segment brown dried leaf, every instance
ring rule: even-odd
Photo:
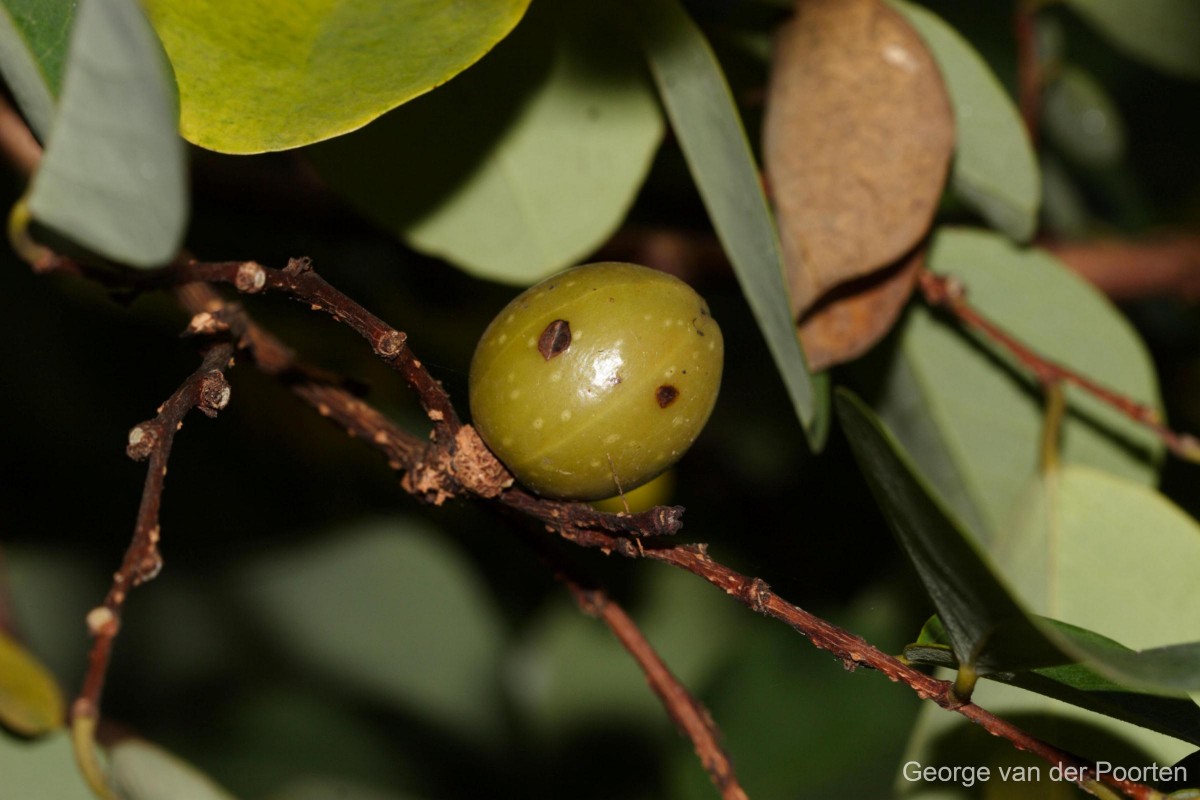
[[[819,371],[862,355],[889,332],[914,289],[917,275],[924,263],[926,250],[924,246],[894,265],[840,285],[822,297],[799,322],[799,335],[811,369]]]
[[[764,127],[764,161],[777,213],[794,310],[800,313],[833,287],[891,264],[910,251],[927,232],[942,193],[954,146],[954,124],[951,106],[939,70],[917,34],[900,15],[879,0],[800,0],[796,15],[777,35]]]

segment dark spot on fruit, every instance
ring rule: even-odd
[[[693,318],[692,323],[694,330],[701,336],[705,336],[705,333],[697,326],[696,322],[697,322],[696,318]]]
[[[666,408],[672,404],[679,395],[679,391],[672,385],[663,385],[657,388],[655,395],[658,405],[662,408]]]
[[[538,341],[538,351],[547,362],[567,350],[571,342],[571,334],[569,323],[565,320],[559,319],[550,323],[543,331]]]

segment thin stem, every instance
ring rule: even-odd
[[[918,284],[926,301],[932,306],[946,310],[967,327],[979,332],[987,339],[1003,348],[1031,373],[1042,387],[1063,383],[1070,383],[1087,392],[1127,417],[1149,429],[1178,457],[1191,461],[1200,461],[1200,440],[1190,434],[1176,432],[1162,424],[1158,410],[1098,384],[1093,380],[1051,360],[1033,350],[975,309],[966,301],[966,288],[953,278],[922,270],[918,279]]]
[[[234,353],[233,344],[219,342],[208,349],[199,368],[159,407],[157,416],[134,427],[130,432],[127,453],[136,460],[148,460],[147,474],[131,543],[103,603],[87,614],[88,629],[93,638],[82,688],[72,707],[73,726],[77,757],[87,773],[89,763],[95,762],[90,735],[99,717],[101,696],[114,641],[120,629],[122,610],[131,590],[156,577],[163,565],[158,546],[161,532],[159,518],[168,462],[175,435],[191,408],[197,408],[212,417],[229,402],[229,388],[224,375]],[[85,750],[78,749],[85,739]]]
[[[1033,147],[1037,149],[1045,77],[1038,50],[1036,19],[1036,10],[1040,4],[1032,0],[1016,0],[1013,21],[1017,55],[1018,106],[1027,133]]]
[[[731,761],[719,742],[719,733],[707,709],[689,693],[674,675],[625,611],[601,589],[586,589],[571,583],[569,587],[581,610],[602,620],[636,661],[646,677],[648,683],[680,730],[691,739],[698,757],[724,800],[747,800],[748,796],[737,780]]]
[[[1039,464],[1042,474],[1056,470],[1060,462],[1060,453],[1061,431],[1066,409],[1065,393],[1061,382],[1053,382],[1044,386],[1045,404],[1043,415]]]

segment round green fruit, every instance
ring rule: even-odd
[[[470,404],[475,426],[486,443],[525,486],[546,497],[582,500],[605,498],[648,482],[676,462],[691,445],[707,421],[718,395],[723,359],[723,337],[706,304],[687,284],[669,275],[636,265],[606,262],[578,267],[551,277],[517,296],[490,324],[478,344],[470,369]]]

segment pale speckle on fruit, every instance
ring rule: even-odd
[[[568,409],[564,409],[560,415],[560,419],[564,422],[566,422],[570,420],[572,416],[572,412]]]
[[[540,430],[543,428],[544,422],[543,418],[539,417],[533,420],[532,427],[536,430]]]
[[[507,436],[503,438],[502,442],[505,447],[511,447],[514,442],[513,437]]]
[[[672,425],[678,427],[684,423],[685,419],[682,415],[676,415],[672,421]]]
[[[497,338],[497,343],[503,345],[508,339],[508,334],[502,334]]]
[[[537,343],[537,337],[529,337],[527,340],[527,346],[531,348],[536,347]]]
[[[561,370],[557,370],[552,373],[549,377],[550,382],[555,383],[561,380],[562,376]]]
[[[509,392],[509,397],[512,401],[518,399],[521,393],[519,389],[514,389]]]
[[[616,433],[611,433],[606,436],[605,441],[604,439],[605,444],[612,444],[620,440],[620,435]]]

